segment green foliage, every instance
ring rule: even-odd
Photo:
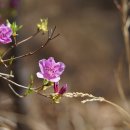
[[[7,22],[7,26],[8,26],[12,29],[13,33],[13,36],[16,37],[18,35],[17,32],[19,30],[24,26],[20,25],[20,26],[15,23],[17,22],[10,23],[8,19],[6,22]]]
[[[54,83],[49,81],[45,79],[43,81],[43,88],[42,88],[44,91],[48,89],[49,88],[54,85]]]
[[[61,97],[61,95],[59,94],[54,94],[53,96],[52,94],[52,99],[54,103],[60,103]]]
[[[13,62],[14,58],[14,56],[11,56],[11,57],[9,61],[10,66]]]
[[[30,82],[28,86],[28,89],[26,90],[24,95],[26,96],[33,93],[34,92],[32,88],[33,88],[34,80],[33,75],[31,75],[30,78]]]
[[[42,19],[41,18],[40,23],[37,24],[37,27],[39,31],[47,32],[48,30],[48,19]]]

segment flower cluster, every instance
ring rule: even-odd
[[[17,42],[17,31],[21,29],[23,27],[18,25],[14,22],[10,23],[7,19],[6,21],[6,25],[4,24],[0,25],[0,43],[3,44],[7,44],[12,42],[11,36],[13,39],[14,44],[6,50],[4,51],[0,57],[0,63],[2,63],[6,68],[11,65],[14,60],[28,56],[30,56],[46,46],[49,42],[50,41],[58,36],[58,35],[53,36],[56,28],[48,30],[48,20],[46,19],[41,19],[40,23],[36,25],[38,30],[34,34],[27,38],[19,42]],[[22,86],[24,88],[26,88],[26,90],[24,94],[20,95],[15,91],[11,85],[8,86],[11,88],[11,89],[17,96],[22,97],[26,96],[32,93],[37,93],[41,95],[43,95],[52,99],[55,103],[59,103],[62,96],[63,96],[67,89],[67,84],[66,84],[61,87],[59,84],[59,82],[63,73],[65,69],[65,64],[62,62],[56,62],[53,57],[49,57],[48,59],[43,59],[39,61],[39,65],[40,71],[36,73],[37,77],[43,79],[42,84],[40,87],[35,87],[34,89],[34,82],[33,77],[32,75],[29,83],[28,86]],[[37,35],[39,33],[46,34],[47,32],[48,36],[47,42],[43,43],[41,46],[41,47],[34,51],[29,52],[19,56],[11,56],[11,57],[6,59],[6,55],[14,48],[27,41]],[[16,85],[22,87],[20,85],[7,78],[11,77],[15,77],[12,75],[12,71],[11,70],[11,74],[7,75],[3,73],[0,72],[0,77]],[[52,88],[53,90],[53,92],[46,95],[44,95],[44,93],[48,88]],[[7,77],[4,76],[6,75]]]
[[[12,29],[9,27],[3,24],[1,25],[0,26],[0,43],[4,44],[8,44],[8,43],[12,42],[11,36],[12,34]]]

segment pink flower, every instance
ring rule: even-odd
[[[67,91],[67,88],[68,88],[67,84],[63,85],[61,88],[59,87],[59,83],[54,83],[54,87],[53,88],[54,88],[54,92],[60,94],[60,95],[63,95]],[[60,89],[59,88],[60,88]]]
[[[4,44],[8,44],[8,43],[12,42],[12,39],[10,38],[12,34],[12,29],[7,26],[3,24],[1,25],[0,26],[0,43]]]
[[[56,63],[53,57],[49,57],[51,58],[46,59],[48,60],[44,59],[40,60],[39,63],[40,71],[42,72],[37,72],[37,76],[38,78],[42,78],[48,80],[52,82],[58,82],[60,80],[60,76],[63,72],[65,68],[65,64],[61,62],[58,62]]]

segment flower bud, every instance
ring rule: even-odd
[[[62,95],[67,91],[67,87],[68,87],[66,83],[59,91],[58,93]]]
[[[59,83],[57,82],[55,83],[54,84],[54,92],[57,93],[58,93],[59,89]]]

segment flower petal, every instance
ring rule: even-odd
[[[39,61],[39,64],[40,70],[42,73],[43,75],[44,73],[44,68],[46,60],[47,59],[43,59]]]
[[[11,36],[12,34],[13,33],[11,28],[3,24],[1,25],[0,26],[0,43],[4,44],[8,44],[8,43],[12,42]]]
[[[38,78],[44,78],[43,74],[41,72],[37,72],[36,74]]]
[[[46,61],[45,65],[46,65],[47,68],[48,66],[51,67],[55,64],[55,61],[53,57],[49,57]]]
[[[63,62],[59,62],[60,66],[59,71],[63,72],[65,68],[65,64]]]
[[[58,82],[60,79],[60,77],[57,77],[49,80],[52,82]]]
[[[3,41],[4,41],[3,44],[7,44],[13,41],[12,40],[11,38],[4,38]]]
[[[57,75],[61,75],[63,72],[65,68],[65,64],[61,62],[59,62],[55,64],[55,67],[54,67]]]

